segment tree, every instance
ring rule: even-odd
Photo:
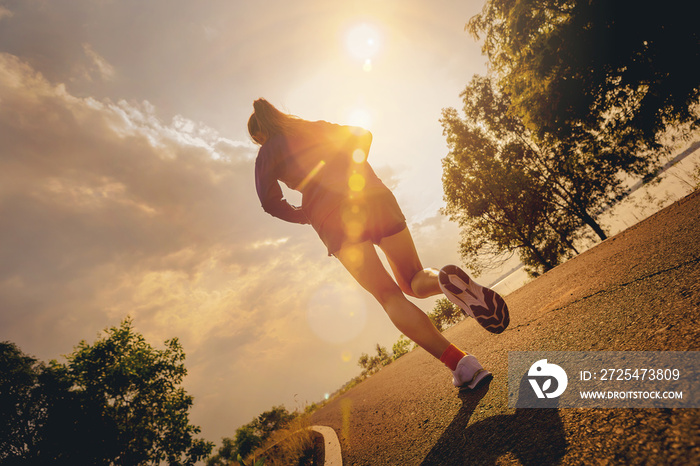
[[[438,330],[441,332],[450,327],[464,318],[464,315],[461,309],[445,298],[439,298],[436,302],[432,311],[428,313],[428,316]]]
[[[180,386],[186,372],[184,365],[185,354],[177,339],[166,341],[164,350],[153,349],[132,327],[131,321],[127,319],[120,326],[106,330],[106,336],[91,345],[82,341],[64,364],[54,361],[45,366],[22,354],[14,346],[2,345],[3,377],[0,381],[2,397],[3,421],[12,420],[3,432],[2,449],[8,463],[24,459],[31,463],[67,465],[80,464],[104,465],[113,464],[192,464],[208,455],[213,447],[211,443],[193,437],[201,430],[188,422],[188,412],[193,400]],[[7,435],[18,435],[5,449]]]
[[[218,450],[216,454],[208,458],[206,462],[206,466],[226,466],[232,461],[236,458],[236,454],[237,450],[233,439],[229,438],[222,438],[222,446]]]
[[[461,95],[464,102],[465,121],[463,125],[455,125],[456,112],[450,108],[445,114],[443,124],[449,143],[450,137],[463,128],[477,127],[494,148],[495,155],[506,164],[522,167],[530,178],[541,188],[540,196],[546,201],[552,203],[559,216],[563,214],[578,218],[584,224],[588,225],[601,240],[606,239],[606,234],[590,213],[620,196],[623,191],[619,173],[624,170],[609,150],[598,147],[589,147],[584,152],[575,141],[549,138],[539,142],[535,135],[525,126],[520,118],[511,112],[511,101],[508,95],[498,90],[490,78],[474,76]],[[474,150],[469,145],[476,141],[453,138],[455,151]],[[562,241],[566,243],[567,239],[562,236]]]
[[[378,344],[375,347],[377,355],[372,357],[365,353],[362,353],[358,361],[358,365],[363,368],[362,375],[364,377],[375,373],[385,366],[389,364],[392,360],[388,353],[387,349]]]
[[[264,442],[270,438],[274,432],[284,428],[293,420],[296,418],[296,414],[290,412],[283,406],[275,406],[270,410],[262,413],[251,422],[237,429],[234,438],[224,438],[222,442],[222,446],[218,449],[217,453],[207,460],[207,466],[216,466],[225,465],[240,458],[245,458],[258,448],[262,447]]]
[[[39,390],[39,377],[44,368],[43,364],[35,359],[23,354],[15,344],[8,342],[0,342],[0,420],[0,463],[7,464],[14,462],[33,462],[36,448],[46,416],[46,404]]]
[[[273,434],[272,433],[288,425],[296,416],[293,414],[288,412],[284,406],[274,406],[271,410],[261,413],[252,425],[259,431],[264,441]]]
[[[416,346],[413,342],[404,335],[400,335],[399,339],[395,342],[392,348],[392,359],[395,360],[408,353],[411,349],[411,344]]]
[[[688,64],[700,62],[700,32],[686,2],[674,1],[660,6],[650,0],[488,0],[481,13],[470,20],[467,27],[476,38],[484,37],[483,50],[501,88],[512,97],[514,110],[541,139],[553,134],[557,139],[575,138],[585,145],[592,140],[616,150],[619,161],[644,166],[644,153],[660,147],[658,135],[670,125],[677,126],[684,122],[696,126],[700,123],[697,105],[700,94],[700,80],[696,74],[688,71]]]
[[[517,250],[529,272],[535,275],[551,268],[577,252],[575,244],[582,234],[581,227],[585,225],[603,241],[607,236],[595,218],[596,214],[619,200],[625,193],[624,174],[629,168],[615,154],[613,148],[606,148],[593,141],[587,146],[572,140],[555,140],[552,136],[541,140],[511,111],[511,102],[508,95],[498,90],[490,78],[475,76],[462,94],[464,105],[464,119],[453,109],[445,109],[441,120],[450,150],[443,162],[443,183],[447,205],[445,212],[462,227],[463,235],[461,250],[469,268],[479,273],[479,264],[508,257],[509,251]]]
[[[245,457],[247,456],[256,449],[262,446],[264,439],[258,430],[252,424],[248,424],[237,429],[234,440],[234,444],[236,453],[236,457]]]
[[[68,364],[64,367],[53,362],[54,369],[73,383],[71,392],[83,401],[88,409],[83,415],[92,417],[96,424],[92,437],[96,436],[109,455],[97,459],[128,464],[159,463],[164,460],[171,464],[192,464],[208,455],[214,445],[193,437],[200,432],[200,428],[189,424],[188,413],[194,399],[180,386],[187,372],[184,364],[185,354],[177,338],[166,341],[164,350],[155,349],[145,341],[143,336],[133,331],[132,322],[127,318],[121,325],[106,330],[106,337],[91,345],[82,340],[74,353],[68,356]]]
[[[466,267],[478,275],[486,268],[498,266],[509,258],[514,250],[538,265],[538,270],[546,271],[557,265],[560,249],[547,249],[548,245],[556,244],[552,236],[570,235],[570,228],[566,228],[552,212],[552,204],[547,202],[546,193],[522,160],[522,145],[516,141],[506,144],[480,120],[468,118],[462,121],[454,109],[445,109],[442,122],[451,152],[443,161],[443,183],[446,205],[443,212],[459,224],[462,231],[460,251]],[[547,226],[555,224],[557,232]]]

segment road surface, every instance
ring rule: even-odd
[[[311,424],[331,427],[339,437],[344,465],[357,465],[602,464],[700,464],[700,409],[516,409],[508,407],[508,351],[698,351],[700,347],[700,192],[696,192],[542,276],[506,297],[511,313],[511,326],[501,335],[492,335],[470,318],[445,331],[446,337],[478,358],[495,376],[490,382],[474,391],[459,391],[452,386],[449,372],[422,349],[412,351],[312,414]]]

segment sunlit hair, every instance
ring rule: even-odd
[[[266,140],[277,134],[290,134],[298,130],[302,126],[305,121],[295,116],[283,113],[265,99],[260,98],[254,101],[254,112],[250,117],[248,123],[248,130],[251,137],[256,143],[261,144]],[[265,140],[259,140],[257,135],[261,135]]]

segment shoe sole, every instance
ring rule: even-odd
[[[452,265],[447,265],[439,272],[439,281],[442,291],[451,302],[459,307],[467,315],[476,319],[478,323],[488,331],[497,334],[503,332],[508,326],[510,321],[508,308],[504,300],[498,293],[475,282],[459,267]]]
[[[483,381],[493,377],[491,373],[485,369],[481,369],[475,374],[469,384],[464,384],[460,387],[466,387],[470,389],[474,389]]]

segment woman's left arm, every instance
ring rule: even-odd
[[[266,212],[280,219],[293,223],[307,224],[310,222],[300,207],[293,206],[286,201],[278,180],[274,174],[274,167],[271,167],[266,158],[259,155],[256,160],[255,171],[256,190],[263,209]]]

